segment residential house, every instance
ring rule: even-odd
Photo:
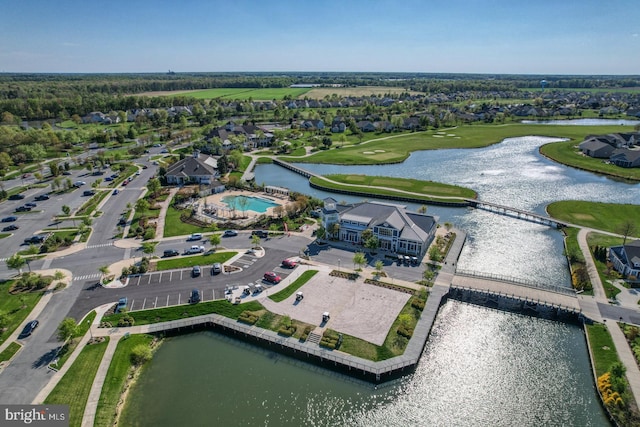
[[[365,121],[357,121],[356,126],[360,131],[365,132],[374,132],[377,130],[375,124],[368,120],[363,120]]]
[[[595,158],[609,158],[615,149],[615,147],[605,141],[594,137],[586,140],[579,144],[579,148],[583,154]]]
[[[436,229],[436,221],[434,217],[424,214],[407,211],[406,206],[376,202],[363,202],[350,205],[338,205],[333,198],[326,198],[321,213],[322,226],[330,233],[334,230],[334,224],[339,224],[338,233],[332,236],[341,241],[358,245],[362,245],[362,231],[369,229],[378,240],[380,249],[394,253],[421,256],[425,254],[434,237]]]
[[[207,136],[207,139],[210,140],[214,137],[219,138],[224,148],[227,149],[241,148],[245,150],[249,150],[258,147],[262,147],[271,145],[274,135],[271,133],[263,131],[262,129],[252,124],[243,125],[239,125],[229,120],[223,127],[214,128]]]
[[[317,120],[307,120],[303,121],[300,127],[303,130],[323,130],[325,126],[323,120],[319,119]]]
[[[627,168],[640,167],[640,150],[632,150],[625,148],[620,148],[614,150],[610,157],[610,162],[618,166]]]
[[[614,246],[609,248],[609,258],[613,265],[616,271],[626,278],[633,280],[637,280],[640,275],[640,240],[636,240],[620,246]]]

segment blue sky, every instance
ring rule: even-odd
[[[58,0],[5,0],[0,8],[0,72],[163,72],[170,69],[178,72],[199,71],[343,71],[494,73],[536,74],[640,74],[640,5],[637,0],[538,0],[534,1],[508,0],[326,0],[224,0],[137,0],[97,2]]]

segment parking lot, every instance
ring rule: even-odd
[[[294,270],[281,267],[281,261],[292,255],[281,250],[269,249],[264,258],[258,258],[251,254],[243,254],[227,265],[238,268],[234,271],[211,275],[212,265],[201,265],[201,274],[197,277],[193,277],[191,267],[180,269],[153,272],[141,275],[131,276],[126,286],[121,288],[107,289],[95,284],[95,280],[85,282],[83,292],[77,303],[72,310],[72,314],[76,312],[81,313],[99,305],[111,302],[115,303],[119,298],[127,297],[127,310],[132,311],[164,307],[190,303],[189,299],[193,289],[198,289],[203,302],[225,298],[225,290],[229,288],[246,286],[250,284],[261,284],[266,291],[274,285],[262,279],[265,271],[273,271],[284,279]]]

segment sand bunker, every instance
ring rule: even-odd
[[[369,154],[375,154],[375,152],[371,151],[365,151],[361,153],[366,154],[368,155]]]

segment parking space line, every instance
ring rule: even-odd
[[[178,305],[180,305],[180,299],[181,295],[179,293],[178,295]]]
[[[157,307],[157,303],[158,297],[156,296],[154,304],[154,308]]]
[[[149,283],[150,285],[152,275],[149,275],[148,285]]]
[[[169,295],[168,293],[167,298],[166,306],[169,306]]]
[[[133,311],[134,304],[135,300],[133,298],[131,303],[130,310],[131,311]]]
[[[180,270],[180,280],[182,281],[183,270]]]
[[[170,271],[170,276],[169,281],[173,280],[172,279],[172,271]]]
[[[159,275],[160,276],[159,279],[158,283],[161,283],[162,279],[162,276],[163,272],[161,271]]]
[[[140,284],[141,278],[143,276],[138,276],[138,281],[136,285],[137,286]]]
[[[146,297],[143,301],[142,310],[144,310],[146,303]]]

